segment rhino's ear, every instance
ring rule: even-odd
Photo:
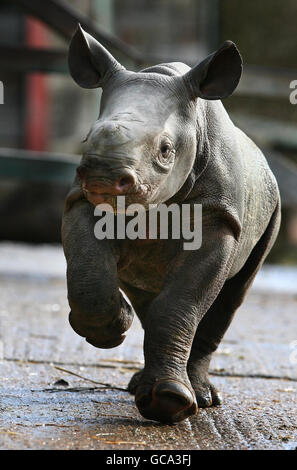
[[[197,65],[183,76],[191,94],[195,98],[200,97],[204,99],[215,100],[225,98],[231,94],[236,88],[240,79],[242,71],[242,58],[235,44],[230,41],[225,41],[220,48]]]
[[[118,63],[114,57],[94,38],[83,30],[79,24],[78,27],[73,36],[70,43],[68,55],[68,62],[71,75],[77,84],[84,88],[94,88],[101,87],[106,79],[117,71],[124,69],[122,65]]]

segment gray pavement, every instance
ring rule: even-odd
[[[212,380],[222,393],[225,403],[220,407],[200,410],[196,416],[173,426],[163,425],[143,419],[135,407],[133,398],[125,390],[131,375],[143,365],[142,345],[143,335],[139,322],[135,320],[123,345],[111,350],[96,350],[72,331],[67,321],[68,311],[65,283],[65,265],[60,247],[35,247],[1,243],[0,251],[0,449],[267,449],[295,449],[297,445],[296,393],[297,371],[297,271],[292,268],[264,268],[243,305],[239,310],[211,364]]]

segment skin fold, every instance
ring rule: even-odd
[[[208,370],[212,354],[217,348],[235,313],[276,238],[280,222],[280,202],[277,184],[262,153],[251,140],[232,123],[220,100],[230,95],[236,87],[240,78],[242,64],[240,55],[235,45],[228,40],[216,51],[192,69],[181,63],[161,64],[139,72],[127,71],[94,39],[79,27],[73,37],[69,51],[70,74],[79,85],[88,88],[103,87],[100,116],[90,130],[76,178],[66,200],[62,229],[63,246],[67,262],[68,297],[71,310],[69,320],[73,329],[95,347],[110,348],[121,344],[136,312],[145,331],[144,348],[145,368],[132,377],[128,389],[134,394],[137,407],[145,418],[168,423],[178,422],[196,413],[199,407],[219,405],[221,400],[218,392],[209,381]],[[127,204],[140,203],[147,209],[150,204],[202,204],[202,247],[196,250],[183,250],[182,240],[169,239],[97,240],[94,234],[94,206],[102,202],[111,204],[118,195],[125,195]],[[134,309],[125,301],[120,289],[127,295]]]

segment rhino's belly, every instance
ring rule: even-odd
[[[170,256],[168,250],[167,241],[157,240],[150,243],[140,240],[129,243],[120,259],[118,274],[120,280],[129,285],[148,292],[157,293],[161,291],[170,261]]]

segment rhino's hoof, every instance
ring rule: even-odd
[[[108,349],[116,347],[123,343],[126,337],[126,335],[122,334],[121,336],[113,338],[107,340],[94,338],[92,337],[86,337],[86,341],[93,346],[102,349]]]
[[[195,388],[196,399],[199,408],[205,408],[213,406],[218,406],[222,404],[222,399],[220,394],[213,385],[209,383],[208,387],[202,388],[203,387]]]
[[[135,395],[136,393],[137,388],[141,380],[141,378],[143,374],[143,369],[135,373],[134,374],[130,380],[128,385],[127,389],[130,394]]]
[[[197,412],[198,408],[194,395],[188,387],[180,382],[174,380],[167,379],[156,382],[150,394],[143,390],[137,391],[135,400],[139,411],[145,418],[165,423],[172,424],[183,420]]]
[[[116,347],[122,343],[125,339],[126,335],[109,326],[94,326],[94,324],[88,323],[85,318],[84,318],[79,315],[75,314],[71,311],[69,315],[69,322],[72,328],[76,333],[85,338],[88,343],[95,347],[103,349],[107,349]]]

